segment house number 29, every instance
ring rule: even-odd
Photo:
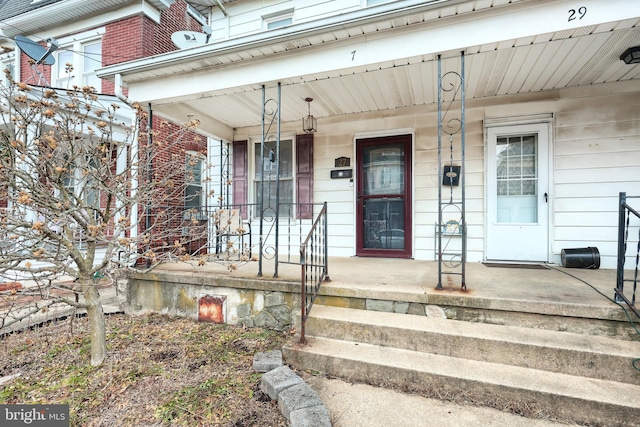
[[[587,7],[583,6],[577,9],[569,9],[568,14],[569,12],[568,22],[572,21],[576,19],[583,19],[587,12]]]

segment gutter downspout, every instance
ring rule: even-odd
[[[133,108],[132,101],[127,98],[124,94],[122,89],[123,85],[122,77],[121,73],[116,73],[114,77],[115,77],[115,96],[126,104]]]
[[[221,10],[225,17],[228,17],[228,13],[225,8],[222,4],[220,0],[215,0],[215,2],[220,10]]]

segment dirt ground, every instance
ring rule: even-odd
[[[278,427],[288,425],[275,404],[259,390],[260,375],[252,371],[253,356],[257,352],[281,348],[288,337],[281,332],[196,322],[192,320],[158,315],[135,317],[119,314],[107,316],[107,332],[108,358],[100,368],[91,367],[86,318],[70,318],[26,331],[5,336],[0,339],[0,404],[70,404],[71,426],[245,426]]]

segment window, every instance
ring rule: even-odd
[[[276,196],[276,184],[278,180],[275,148],[276,150],[275,142],[271,142],[265,143],[264,153],[264,157],[261,161],[261,143],[259,142],[254,144],[254,162],[253,166],[254,174],[253,196],[254,202],[259,204],[264,196],[263,205],[264,209],[268,207],[275,209],[278,200]],[[279,202],[285,204],[293,202],[293,192],[294,180],[293,173],[294,169],[293,161],[294,157],[292,140],[280,140],[279,191]],[[287,207],[283,206],[281,210],[281,215],[292,216],[286,211]],[[260,190],[262,182],[262,178],[264,185],[262,193]]]
[[[82,86],[93,86],[99,93],[101,90],[101,80],[96,75],[96,69],[100,68],[102,64],[102,45],[101,41],[96,41],[82,45],[82,67]]]
[[[85,206],[100,209],[100,192],[99,188],[101,184],[96,175],[99,171],[99,164],[93,159],[80,162],[77,160],[73,162],[69,162],[69,157],[65,155],[65,164],[69,165],[71,169],[66,173],[62,179],[63,187],[70,197],[76,197],[83,202]]]
[[[78,41],[62,46],[57,53],[56,64],[52,70],[55,75],[52,79],[56,87],[69,88],[75,85],[80,87],[87,86],[93,86],[97,92],[101,92],[101,81],[96,75],[95,71],[102,66],[102,41],[96,39],[82,42]]]
[[[294,144],[292,140],[281,140],[280,189],[280,202],[285,203],[298,203],[294,212],[281,212],[281,215],[288,215],[300,219],[313,219],[313,134],[304,134],[295,136],[295,152],[293,148]],[[263,162],[261,156],[261,143],[252,143],[246,141],[234,141],[232,146],[233,166],[232,172],[233,178],[232,195],[234,204],[240,206],[261,200],[260,186],[261,172],[264,172],[265,184],[264,192],[265,196],[264,206],[275,208],[276,197],[275,192],[276,172],[275,163],[270,161],[270,157],[275,160],[275,153],[271,154],[271,148],[275,149],[275,145],[266,148]],[[248,219],[248,209],[242,206],[241,210],[243,219]],[[294,200],[294,186],[296,199]],[[249,199],[250,188],[252,193]]]
[[[204,158],[201,154],[194,152],[188,152],[186,158],[186,164],[185,168],[186,174],[185,181],[186,185],[185,192],[185,208],[190,209],[195,209],[199,210],[204,204],[203,180],[204,164]]]
[[[8,58],[4,59],[0,59],[0,84],[6,87],[8,87],[13,79],[15,78],[15,72],[14,63],[12,58]],[[9,76],[7,75],[5,70],[9,70]]]
[[[293,24],[293,10],[289,10],[285,12],[280,12],[271,15],[263,16],[264,25],[266,29],[273,29],[282,27]]]

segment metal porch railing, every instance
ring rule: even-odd
[[[620,302],[625,302],[638,318],[640,318],[640,312],[635,306],[637,286],[639,279],[640,249],[640,213],[626,202],[630,199],[640,199],[640,196],[627,196],[624,191],[619,194],[619,211],[617,265],[617,280],[615,292],[615,301]],[[627,276],[625,270],[625,264],[627,256],[635,260],[635,264],[632,269],[627,269],[632,272],[632,277]],[[628,288],[625,295],[625,284],[632,284],[630,293]],[[637,238],[634,236],[637,229]],[[627,254],[628,250],[631,254]]]
[[[231,262],[260,261],[259,275],[261,275],[263,258],[273,259],[276,276],[278,263],[301,264],[301,342],[305,343],[305,324],[322,282],[330,281],[328,266],[328,238],[327,203],[313,204],[313,208],[321,207],[320,211],[314,214],[314,220],[294,219],[294,212],[302,207],[298,204],[285,204],[275,210],[285,215],[281,218],[255,217],[257,205],[233,205],[224,207],[214,206],[196,208],[156,206],[146,210],[146,220],[149,245],[145,250],[158,252],[174,249],[174,242],[178,241],[185,255],[203,257]],[[270,231],[260,236],[252,236],[252,220],[261,222],[260,230],[275,230],[274,235],[270,237]],[[299,249],[300,258],[296,261],[292,255]],[[260,241],[256,247],[252,244],[256,241]]]
[[[288,264],[299,265],[301,261],[299,255],[304,243],[319,225],[323,230],[324,241],[326,241],[326,203],[280,203],[276,208],[268,207],[261,210],[258,204],[231,204],[191,208],[183,206],[153,206],[145,210],[143,223],[147,227],[143,232],[147,234],[147,247],[141,250],[159,253],[166,251],[182,252],[185,258],[205,258],[210,261],[219,262],[226,262],[237,267],[244,262],[255,261],[259,263],[257,275],[262,276],[264,263],[273,262],[274,277],[278,277],[278,264]],[[313,211],[313,217],[308,219],[299,218],[302,211]],[[176,242],[180,250],[176,251]]]
[[[168,252],[173,252],[195,257],[206,256],[210,257],[214,256],[223,257],[228,260],[241,261],[251,261],[252,251],[251,222],[244,219],[243,212],[252,212],[254,205],[228,206],[203,206],[196,208],[181,206],[159,206],[155,205],[145,209],[143,223],[146,227],[141,231],[147,235],[147,247],[141,250],[159,253]],[[181,250],[176,251],[178,242]]]
[[[322,281],[330,281],[328,269],[327,213],[327,206],[325,201],[322,209],[316,218],[310,231],[307,237],[300,247],[301,281],[301,309],[300,342],[305,344],[305,324],[321,285]]]

